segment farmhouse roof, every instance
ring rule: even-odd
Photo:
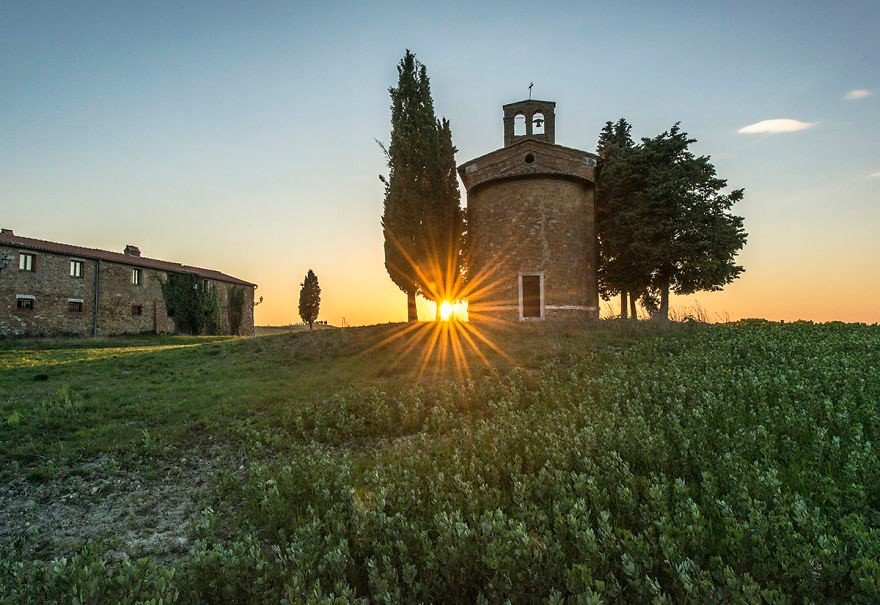
[[[256,287],[256,284],[228,275],[218,271],[140,256],[137,247],[130,245],[126,247],[127,253],[120,253],[36,239],[15,235],[12,229],[1,229],[0,234],[0,244],[30,250],[39,251],[80,258],[97,260],[176,273],[192,273],[208,279],[247,286]]]

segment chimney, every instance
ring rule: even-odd
[[[134,245],[129,244],[125,247],[124,254],[127,255],[136,257],[140,257],[141,253],[138,247]]]

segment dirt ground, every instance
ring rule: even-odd
[[[244,464],[216,448],[198,452],[179,452],[148,457],[128,455],[123,459],[106,455],[59,470],[56,477],[36,479],[21,473],[11,480],[0,482],[0,546],[21,546],[27,558],[51,559],[71,554],[88,542],[101,543],[114,558],[123,559],[150,556],[157,560],[168,560],[188,550],[193,524],[199,521],[202,511],[211,504],[211,487],[216,474],[222,470],[238,474],[244,471]]]

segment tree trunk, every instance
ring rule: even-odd
[[[627,293],[624,289],[620,294],[621,299],[620,316],[621,319],[627,319],[628,315],[627,298]]]
[[[638,320],[637,307],[637,298],[634,291],[629,293],[630,315],[630,319],[634,320]]]
[[[310,332],[313,328],[313,323],[314,322],[310,321],[308,323],[310,330]]]
[[[418,321],[418,317],[416,303],[416,297],[415,292],[407,292],[408,316],[407,322],[414,322]]]
[[[657,315],[657,319],[662,322],[667,322],[669,313],[669,280],[664,280],[661,284],[660,303]]]

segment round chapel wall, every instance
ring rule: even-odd
[[[486,182],[469,192],[468,204],[469,230],[471,240],[470,259],[471,294],[468,299],[471,320],[489,317],[512,320],[551,319],[567,316],[598,318],[595,268],[596,264],[594,209],[595,198],[593,186],[585,181],[550,175],[529,175],[524,177]]]

